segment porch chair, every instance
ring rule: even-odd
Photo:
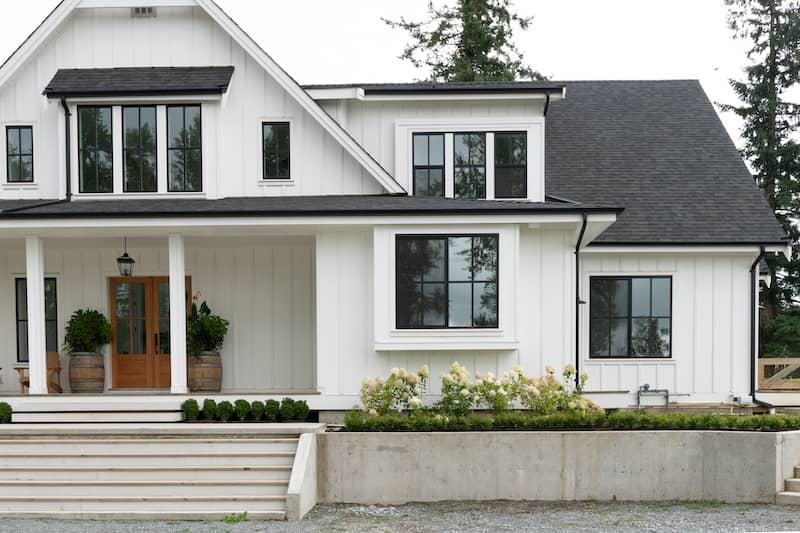
[[[48,393],[62,393],[63,389],[61,385],[61,369],[59,352],[46,352],[46,359],[47,375]],[[25,389],[29,387],[30,379],[27,367],[14,367],[18,373],[21,393],[25,394]]]

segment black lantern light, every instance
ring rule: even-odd
[[[124,251],[123,255],[117,258],[117,262],[119,270],[121,276],[126,277],[132,276],[135,264],[135,260],[128,255],[127,250],[127,236],[124,239]]]

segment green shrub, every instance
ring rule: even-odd
[[[226,400],[217,403],[217,416],[221,422],[229,422],[232,418],[235,412],[234,407],[232,403]]]
[[[251,406],[249,401],[243,399],[239,399],[234,402],[234,406],[236,417],[239,421],[244,421],[249,417],[251,410]]]
[[[83,352],[95,352],[101,347],[110,343],[112,339],[112,332],[111,325],[107,318],[100,312],[92,309],[76,310],[70,318],[65,329],[64,346],[66,353]]]
[[[277,400],[271,399],[266,401],[265,406],[265,410],[264,415],[265,419],[269,422],[276,422],[278,419],[280,411],[280,404]]]
[[[304,400],[300,400],[294,402],[294,410],[295,420],[303,422],[307,420],[310,412],[307,402]]]
[[[183,412],[186,421],[193,422],[197,420],[199,416],[199,406],[197,400],[193,399],[188,399],[181,404],[181,408]]]
[[[216,403],[213,399],[205,399],[203,403],[202,411],[202,415],[205,420],[213,421],[217,419],[217,413],[218,407]]]
[[[255,421],[260,421],[263,419],[265,410],[265,403],[257,400],[252,402],[250,407],[252,416]]]
[[[5,424],[11,422],[12,414],[12,408],[8,403],[4,402],[0,402],[0,423]]]
[[[280,407],[280,420],[285,421],[295,420],[295,401],[291,398],[286,397],[282,401]]]
[[[191,355],[196,356],[205,351],[214,352],[219,350],[223,344],[229,325],[229,321],[213,314],[205,301],[198,307],[195,303],[192,304],[191,312],[187,318],[186,323],[186,330],[187,352]]]

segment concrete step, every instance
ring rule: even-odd
[[[785,490],[789,492],[796,492],[800,493],[800,478],[791,478],[785,480]]]
[[[237,507],[215,511],[174,511],[130,510],[124,511],[104,510],[82,511],[54,511],[50,510],[4,511],[0,510],[0,518],[31,519],[60,519],[71,520],[75,519],[92,520],[157,520],[180,521],[220,521],[229,516],[242,513]],[[249,510],[247,514],[248,521],[261,520],[286,520],[286,511],[271,511]]]
[[[150,452],[157,449],[161,453],[175,454],[204,453],[218,452],[223,455],[228,453],[259,452],[264,451],[294,453],[297,447],[298,438],[251,438],[241,439],[219,438],[193,438],[127,439],[119,438],[117,439],[31,439],[0,440],[0,455],[24,453],[79,453],[89,455],[99,452],[130,453]]]
[[[159,423],[181,422],[184,414],[180,411],[105,411],[53,412],[49,411],[41,412],[28,412],[15,410],[12,414],[12,423],[71,423],[76,424],[87,423],[132,423],[136,422]]]
[[[171,480],[182,481],[236,481],[244,483],[252,480],[289,481],[291,474],[292,466],[250,466],[246,465],[212,466],[198,464],[184,467],[172,466],[132,466],[128,467],[108,466],[95,467],[55,466],[28,466],[0,468],[0,481],[125,481]]]
[[[776,503],[780,504],[791,505],[800,505],[800,492],[785,491],[778,493],[776,499]]]
[[[81,518],[91,513],[104,513],[108,514],[123,513],[149,514],[160,518],[172,513],[209,513],[225,515],[247,511],[249,516],[251,512],[277,512],[284,513],[286,509],[285,498],[281,496],[267,497],[232,497],[225,495],[219,495],[215,497],[185,497],[181,496],[159,497],[100,497],[89,499],[73,496],[55,497],[51,498],[34,496],[7,498],[0,499],[0,514],[19,515],[27,513],[44,513],[62,512],[80,513]]]
[[[288,481],[263,480],[241,481],[222,481],[218,480],[204,481],[180,481],[174,480],[156,481],[152,480],[138,481],[35,481],[25,480],[23,481],[0,481],[0,503],[7,500],[3,495],[13,495],[14,500],[21,498],[36,498],[57,500],[64,495],[89,501],[108,498],[155,498],[170,497],[180,494],[182,498],[212,498],[224,495],[226,498],[247,497],[285,497],[288,489]]]
[[[794,478],[800,478],[800,466],[795,466],[794,469]]]
[[[286,452],[261,452],[227,453],[223,455],[216,453],[188,453],[166,454],[154,451],[149,453],[104,453],[98,452],[88,455],[79,452],[73,453],[18,453],[0,454],[0,468],[15,466],[63,466],[104,467],[110,465],[121,466],[191,466],[200,464],[210,466],[292,466],[294,459],[294,453]]]

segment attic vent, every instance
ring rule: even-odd
[[[135,7],[131,9],[131,16],[134,18],[148,18],[156,16],[156,11],[155,7]]]

